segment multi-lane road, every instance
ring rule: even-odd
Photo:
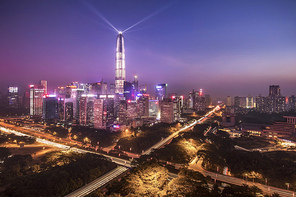
[[[109,182],[118,177],[124,173],[129,169],[121,166],[117,167],[117,168],[102,176],[88,184],[82,187],[67,195],[65,196],[68,197],[80,197],[85,196],[109,183]]]
[[[163,146],[164,145],[173,138],[177,136],[179,133],[184,131],[196,125],[196,124],[200,124],[204,121],[216,111],[220,109],[219,105],[217,106],[206,114],[206,115],[201,118],[197,120],[192,121],[191,123],[185,126],[179,130],[175,132],[166,138],[157,143],[148,149],[144,152],[143,151],[142,155],[149,155],[153,149],[157,149]]]
[[[201,173],[205,176],[209,176],[213,179],[215,179],[225,183],[228,183],[236,185],[241,185],[246,184],[250,186],[256,185],[254,186],[256,186],[262,190],[264,194],[268,194],[270,195],[274,193],[278,193],[281,197],[295,197],[295,193],[293,191],[277,188],[250,181],[249,181],[242,179],[216,173],[207,171],[203,169],[201,165],[202,161],[201,159],[199,160],[196,158],[190,163],[189,168],[190,169],[197,171]]]

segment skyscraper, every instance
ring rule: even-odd
[[[59,118],[58,111],[59,111],[58,106],[58,97],[57,99],[55,95],[45,95],[43,99],[43,107],[42,118],[48,120],[58,119]]]
[[[281,94],[280,87],[279,85],[270,85],[269,88],[269,98],[271,101],[271,111],[269,112],[281,112],[285,110],[285,96],[284,98]]]
[[[17,108],[19,107],[19,103],[18,86],[16,86],[12,85],[8,87],[8,106],[12,108]]]
[[[173,103],[172,99],[168,98],[166,98],[161,101],[160,102],[161,114],[160,121],[166,123],[173,123],[175,119],[174,118],[174,110]]]
[[[231,106],[232,105],[231,98],[230,96],[227,96],[226,101],[226,106]]]
[[[109,128],[114,124],[114,95],[100,95],[99,98],[94,100],[94,105],[93,109],[94,113],[94,128],[100,129],[104,129]]]
[[[94,124],[94,101],[96,97],[96,96],[89,94],[85,94],[81,96],[79,102],[79,124],[82,126],[93,126]]]
[[[115,61],[116,59],[115,77],[115,93],[119,94],[123,94],[124,90],[124,83],[126,75],[125,68],[125,54],[124,43],[124,39],[121,31],[118,35],[117,38],[116,56]]]
[[[280,88],[279,85],[270,85],[269,88],[269,96],[281,96]]]
[[[164,100],[162,99],[167,98],[167,84],[159,84],[155,87],[156,89],[156,100]]]
[[[41,84],[44,88],[44,94],[48,94],[47,85],[47,81],[45,80],[40,80],[40,86]]]
[[[246,108],[249,108],[247,109],[252,108],[254,107],[254,97],[253,97],[249,95],[250,96],[246,97]]]
[[[42,116],[43,104],[44,86],[40,85],[30,85],[30,115],[33,116]]]

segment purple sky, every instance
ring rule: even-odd
[[[140,84],[148,84],[151,90],[156,83],[168,83],[168,91],[186,95],[193,89],[203,88],[205,93],[215,97],[258,95],[267,95],[269,84],[280,85],[284,96],[296,95],[296,0],[254,0],[180,1],[151,0],[147,1],[128,1],[98,0],[94,1],[62,0],[0,0],[0,90],[5,92],[8,85],[16,84],[24,88],[43,79],[48,81],[49,89],[66,85],[71,81],[88,82],[95,82],[103,79],[109,83],[114,83],[115,71],[115,49],[117,33],[100,17],[100,13],[118,29],[123,30],[150,15],[151,17],[123,34],[125,39],[127,80],[132,80],[132,75],[137,74]]]

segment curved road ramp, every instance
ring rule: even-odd
[[[118,166],[117,168],[102,176],[88,184],[82,187],[67,195],[65,196],[68,197],[81,197],[85,196],[102,187],[108,183],[128,170],[129,169],[122,166]]]

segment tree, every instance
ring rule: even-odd
[[[221,195],[221,191],[218,185],[219,184],[214,184],[212,189],[211,192],[211,196],[214,197],[220,197]]]
[[[5,160],[10,154],[11,156],[11,153],[9,149],[8,148],[0,147],[0,160]]]
[[[221,194],[222,197],[232,197],[236,196],[245,197],[256,197],[258,193],[262,193],[262,190],[255,186],[249,187],[248,185],[244,185],[240,186],[233,185],[231,186],[225,187]]]
[[[198,196],[202,197],[205,196],[209,196],[210,194],[206,179],[201,173],[191,170],[186,169],[182,169],[179,173],[177,178],[172,180],[169,184],[169,194],[180,196]]]
[[[165,188],[166,189],[168,174],[168,170],[160,165],[154,161],[149,161],[137,167],[126,179],[126,183],[122,189],[121,194],[125,196],[127,195],[144,196],[161,196],[165,194],[166,192]]]
[[[273,197],[279,197],[281,196],[277,193],[274,193],[270,196]]]
[[[197,156],[203,159],[203,166],[206,166],[206,169],[215,170],[217,166],[220,166],[221,169],[226,165],[225,162],[224,158],[221,153],[213,144],[203,144],[201,148],[197,153]]]

